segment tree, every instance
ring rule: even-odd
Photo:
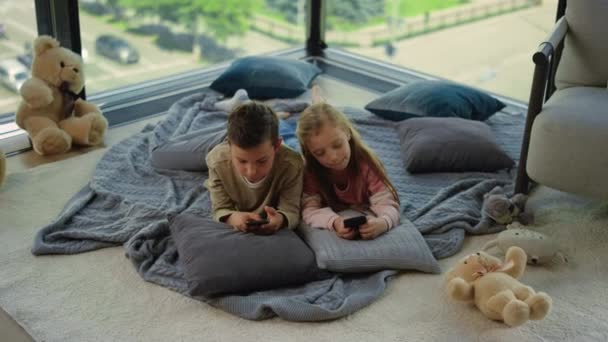
[[[294,0],[266,0],[266,6],[271,9],[282,14],[285,19],[289,22],[294,23],[297,21],[298,9],[298,2]]]
[[[121,6],[132,8],[141,13],[155,13],[165,20],[169,20],[183,25],[193,31],[199,32],[201,28],[209,35],[223,42],[228,36],[241,35],[247,32],[249,28],[249,20],[252,16],[254,11],[259,7],[261,0],[142,0],[118,0]]]
[[[358,24],[364,23],[374,17],[383,16],[385,9],[385,0],[335,0],[326,2],[328,6],[327,11],[328,16],[334,16],[342,19],[348,22]]]

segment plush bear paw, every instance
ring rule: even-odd
[[[89,113],[83,117],[91,116],[91,124],[88,139],[89,145],[96,145],[100,144],[103,140],[108,124],[106,118],[101,115],[97,113]]]
[[[33,149],[41,155],[51,155],[65,153],[71,148],[72,139],[67,133],[56,127],[47,127],[40,131],[32,140]]]
[[[103,141],[103,138],[108,125],[107,119],[97,112],[91,112],[79,117],[71,117],[60,122],[59,126],[70,135],[75,143],[80,145],[89,146],[97,145]]]
[[[518,326],[524,324],[530,317],[530,307],[525,302],[515,299],[508,302],[505,306],[503,310],[503,321],[508,325],[512,327]]]
[[[473,299],[473,295],[472,286],[463,279],[461,278],[454,278],[448,282],[446,290],[448,297],[454,300],[468,301]]]
[[[530,320],[542,320],[549,312],[552,305],[552,299],[545,292],[539,292],[527,298],[526,302],[530,308]]]
[[[50,104],[53,102],[53,95],[51,89],[47,87],[39,87],[35,89],[37,90],[34,97],[34,95],[26,96],[28,95],[24,94],[24,99],[29,107],[34,109],[41,108]]]

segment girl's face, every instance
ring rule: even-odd
[[[306,146],[311,153],[320,164],[329,169],[336,171],[341,171],[346,169],[350,161],[351,151],[349,143],[350,135],[331,124],[324,124],[316,133],[309,137],[306,143]]]

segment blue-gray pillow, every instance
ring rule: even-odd
[[[483,92],[467,86],[445,81],[424,80],[410,83],[393,90],[367,104],[364,108],[383,118],[395,121],[399,121],[415,117],[455,117],[483,121],[505,107],[504,103]]]
[[[156,147],[152,151],[150,160],[153,167],[159,169],[183,170],[188,171],[207,171],[206,157],[209,151],[219,144],[224,141],[227,133],[225,127],[221,126],[213,126],[176,137],[170,140],[164,144]]]
[[[313,80],[321,71],[317,66],[303,61],[282,57],[251,56],[235,60],[228,69],[224,72],[211,84],[210,88],[222,93],[227,96],[232,96],[237,90],[242,88],[246,90],[250,98],[255,99],[288,98],[296,97],[306,91]]]
[[[402,218],[400,225],[394,227],[388,232],[372,240],[348,240],[338,237],[335,232],[324,228],[315,228],[302,223],[298,229],[305,241],[314,251],[318,267],[324,269],[335,272],[353,273],[362,272],[369,272],[388,269],[409,270],[415,270],[432,273],[440,273],[440,267],[422,235],[409,220]],[[351,217],[361,214],[350,210],[339,212],[342,217]]]
[[[237,231],[228,225],[187,213],[182,213],[170,219],[170,230],[176,245],[190,295],[206,297],[231,293],[244,293],[301,284],[325,277],[329,274],[317,268],[313,251],[291,230],[283,229],[272,235],[263,236]]]
[[[408,172],[413,173],[448,172],[467,172],[471,171],[492,172],[513,167],[515,162],[500,148],[491,129],[486,123],[459,118],[446,118],[426,117],[424,118],[415,118],[398,123],[397,128],[400,140],[402,159]]]

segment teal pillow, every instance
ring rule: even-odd
[[[450,82],[424,80],[410,83],[393,90],[367,104],[365,109],[383,118],[394,121],[399,121],[415,117],[457,117],[474,120],[483,121],[505,107],[504,103],[485,93],[470,87]]]
[[[226,71],[219,76],[209,87],[230,97],[239,89],[245,89],[251,99],[294,98],[307,90],[313,80],[322,71],[316,66],[309,63],[289,58],[281,57],[251,56],[235,60]]]

